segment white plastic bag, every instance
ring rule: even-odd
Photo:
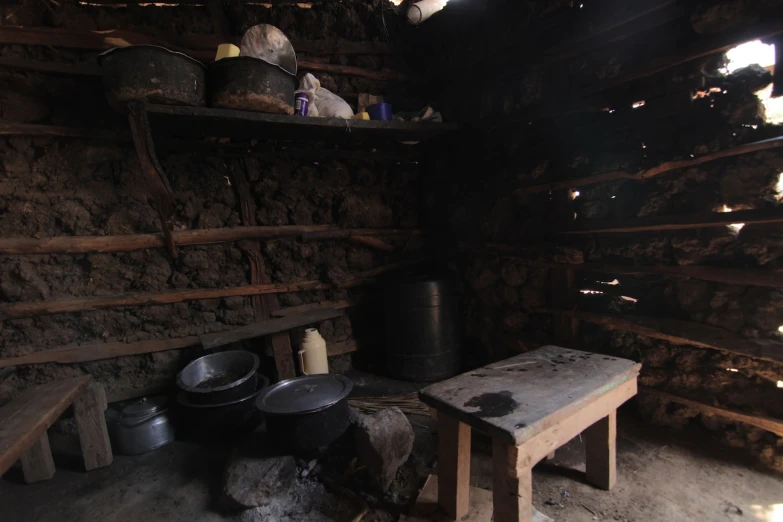
[[[326,89],[321,87],[319,80],[309,73],[300,78],[300,90],[308,91],[312,102],[309,108],[309,116],[334,117],[349,119],[354,115],[353,111],[348,103],[338,96]]]

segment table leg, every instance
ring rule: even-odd
[[[28,484],[52,478],[55,472],[55,469],[48,439],[48,435],[45,431],[42,436],[21,456],[21,461],[24,480]]]
[[[93,381],[76,399],[73,404],[74,412],[85,467],[87,471],[112,464],[113,456],[104,415],[107,405],[105,393],[102,386]]]
[[[614,486],[616,479],[616,410],[598,421],[584,431],[584,435],[586,454],[586,470],[587,480],[597,487],[608,490]]]
[[[438,412],[439,455],[438,466],[438,503],[448,516],[453,519],[458,520],[469,512],[470,447],[471,435],[470,426],[448,416],[442,412]]]
[[[494,467],[493,492],[494,522],[532,522],[532,468],[523,464],[521,457],[524,446],[515,446],[493,439],[493,463]]]

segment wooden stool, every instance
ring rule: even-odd
[[[87,376],[77,378],[45,384],[28,390],[0,408],[0,476],[17,461],[21,460],[24,480],[30,483],[51,478],[55,471],[46,431],[72,403],[86,471],[109,465],[113,458],[104,415],[107,405],[103,387]]]
[[[493,491],[494,522],[530,522],[532,510],[532,467],[583,431],[586,448],[586,472],[588,481],[603,489],[611,489],[616,479],[616,409],[637,393],[637,378],[641,365],[632,361],[548,345],[538,350],[510,358],[430,386],[420,392],[421,401],[438,410],[439,448],[438,475],[438,503],[450,518],[460,520],[469,510],[470,440],[472,427],[493,437],[494,484]]]

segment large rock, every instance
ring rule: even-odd
[[[357,421],[355,434],[358,454],[360,458],[374,476],[382,490],[386,491],[391,484],[399,467],[406,462],[412,450],[415,436],[410,423],[402,411],[397,407],[384,410],[372,415],[361,415]]]
[[[238,505],[244,508],[256,507],[268,504],[278,497],[290,495],[296,482],[296,465],[293,456],[271,457],[254,457],[243,455],[235,455],[228,463],[225,474],[224,494]]]

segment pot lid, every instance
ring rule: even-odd
[[[122,416],[139,416],[148,415],[159,412],[165,409],[165,403],[167,402],[167,398],[163,396],[155,396],[151,397],[146,397],[125,405],[122,409]]]
[[[261,59],[271,64],[276,65],[294,76],[297,72],[297,65],[295,51],[290,41],[280,29],[269,24],[259,24],[252,27],[245,32],[240,43],[240,56],[247,56]]]
[[[314,412],[328,408],[344,398],[349,394],[353,386],[352,381],[341,375],[323,374],[300,377],[282,381],[263,391],[256,401],[256,406],[264,413],[284,415],[290,415]]]

